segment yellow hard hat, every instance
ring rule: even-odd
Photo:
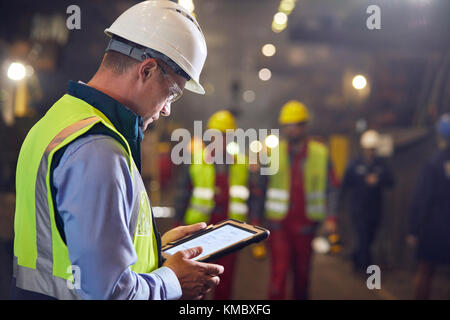
[[[289,101],[282,107],[279,118],[279,124],[292,124],[297,123],[304,122],[309,120],[309,116],[307,108],[304,104],[300,102],[295,100]]]
[[[208,129],[216,129],[224,133],[225,133],[227,129],[231,129],[234,130],[236,129],[235,120],[234,116],[228,111],[224,110],[222,110],[215,113],[209,118],[208,123],[207,125]]]

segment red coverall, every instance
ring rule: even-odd
[[[307,156],[307,143],[297,155],[293,154],[289,147],[289,152],[291,160],[291,182],[290,197],[291,201],[287,215],[283,220],[277,223],[271,223],[271,234],[269,238],[269,242],[271,251],[271,271],[269,295],[269,299],[285,299],[286,295],[286,283],[287,275],[291,268],[293,272],[293,299],[308,299],[308,291],[310,264],[312,253],[311,241],[313,240],[318,223],[310,220],[306,215],[305,197],[303,175],[303,167],[304,161]],[[338,182],[331,166],[329,164],[327,190],[330,186],[333,189],[338,187]]]
[[[216,206],[211,215],[210,224],[215,224],[228,218],[229,196],[229,181],[227,172],[223,172],[219,173],[216,173],[215,181],[216,189],[215,198],[214,198]],[[224,267],[224,272],[220,278],[220,284],[215,288],[214,299],[217,300],[229,300],[232,294],[233,276],[238,254],[234,253],[223,257],[214,262]],[[220,208],[220,211],[215,209]]]

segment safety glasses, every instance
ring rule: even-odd
[[[183,91],[176,82],[172,79],[170,77],[167,73],[165,69],[158,63],[157,64],[158,66],[161,71],[163,76],[167,81],[169,85],[169,94],[166,101],[170,104],[176,101],[182,97]]]

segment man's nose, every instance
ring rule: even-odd
[[[160,113],[161,113],[162,116],[170,116],[171,108],[171,104],[169,103],[167,103],[162,109]]]

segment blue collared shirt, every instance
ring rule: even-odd
[[[77,292],[83,299],[177,299],[181,297],[181,288],[175,273],[169,267],[161,267],[148,274],[137,274],[129,268],[138,260],[128,226],[131,213],[133,188],[127,161],[122,148],[116,139],[108,135],[94,133],[77,139],[65,149],[53,171],[52,182],[55,193],[54,199],[56,203],[57,213],[68,248],[70,262],[80,268],[81,289]],[[140,169],[140,142],[143,138],[141,118],[112,98],[84,84],[70,82],[68,93],[101,110],[128,141],[136,164]]]

